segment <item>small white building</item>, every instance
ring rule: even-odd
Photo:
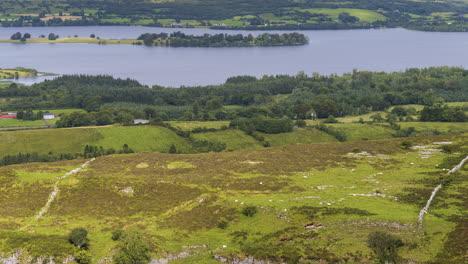
[[[51,120],[55,119],[55,114],[51,113],[44,113],[43,115],[43,119],[46,120]]]
[[[134,119],[133,121],[132,119],[132,124],[148,124],[149,122],[149,120],[141,119]]]

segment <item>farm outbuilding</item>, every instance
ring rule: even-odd
[[[47,113],[43,114],[43,119],[46,120],[51,120],[55,119],[55,114],[51,113]]]
[[[134,119],[133,121],[132,119],[132,124],[148,124],[149,122],[149,120],[141,119]]]

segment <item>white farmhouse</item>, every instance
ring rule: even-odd
[[[43,115],[43,119],[46,120],[51,120],[55,119],[55,114],[51,113],[44,113]]]

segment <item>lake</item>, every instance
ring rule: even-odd
[[[354,69],[376,71],[401,71],[412,67],[449,66],[460,66],[468,68],[468,33],[448,33],[411,31],[403,29],[371,29],[367,30],[354,30],[294,31],[307,35],[310,40],[310,45],[287,47],[235,47],[213,48],[174,48],[125,45],[67,44],[0,44],[0,68],[9,68],[18,66],[36,69],[40,71],[61,74],[105,74],[123,78],[132,78],[148,85],[160,85],[174,87],[223,83],[229,77],[239,75],[253,75],[259,77],[264,75],[293,74],[303,71],[309,75],[315,72],[326,74],[350,72]],[[226,31],[203,29],[183,29],[125,26],[91,26],[89,27],[42,27],[0,28],[0,39],[9,38],[14,32],[31,33],[33,37],[55,33],[62,37],[75,35],[86,37],[93,33],[102,38],[135,38],[144,33],[152,33],[181,31],[188,34],[220,33],[235,34],[258,34],[266,31]],[[22,78],[21,83],[34,83],[50,77]],[[287,31],[275,31],[272,33],[283,33]]]

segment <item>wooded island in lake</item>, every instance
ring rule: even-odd
[[[42,35],[37,38],[31,38],[31,34],[18,32],[14,34],[8,39],[0,40],[0,43],[77,43],[100,44],[128,44],[152,46],[179,47],[242,47],[265,46],[289,46],[304,45],[308,44],[308,39],[304,34],[298,33],[292,33],[276,34],[264,33],[257,36],[250,34],[246,36],[239,34],[232,35],[223,33],[217,34],[190,35],[178,31],[173,33],[146,33],[141,35],[136,39],[101,39],[93,34],[88,37],[74,37],[60,38],[52,32],[48,36]]]

